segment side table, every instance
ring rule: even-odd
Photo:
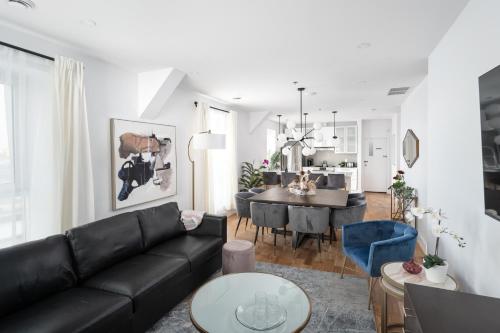
[[[387,320],[387,295],[390,295],[401,301],[404,299],[404,284],[409,283],[444,289],[451,290],[458,290],[458,285],[454,279],[449,275],[444,283],[433,283],[426,279],[424,269],[418,274],[411,274],[405,271],[402,266],[403,262],[393,262],[385,264],[381,267],[381,272],[382,278],[380,281],[380,285],[384,293],[383,298],[381,322],[381,333],[387,333],[387,329],[402,327],[404,324],[392,324],[388,325]]]

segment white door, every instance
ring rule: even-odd
[[[389,170],[390,166],[388,152],[388,138],[366,138],[363,142],[363,187],[365,191],[380,192],[386,192],[389,185]]]

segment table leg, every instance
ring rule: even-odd
[[[383,295],[382,313],[381,320],[381,333],[387,333],[387,291],[386,293],[384,290]]]

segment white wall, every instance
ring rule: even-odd
[[[88,55],[84,51],[67,44],[9,25],[0,22],[0,40],[15,45],[51,56],[61,55],[71,57],[84,62],[85,66],[85,78],[92,160],[95,194],[95,200],[96,220],[119,213],[157,205],[170,201],[177,201],[181,209],[191,207],[191,167],[187,155],[187,146],[189,138],[193,130],[194,108],[193,104],[195,100],[208,102],[207,98],[181,84],[166,104],[158,118],[146,120],[138,118],[137,94],[137,74]],[[176,126],[177,147],[177,195],[169,198],[148,203],[113,212],[111,206],[111,165],[110,118],[116,118],[156,122]],[[201,207],[203,190],[201,182],[197,189],[196,203],[197,207]],[[210,100],[210,105],[224,108],[224,106]],[[81,221],[85,223],[90,221]]]
[[[238,118],[237,159],[238,167],[240,167],[242,162],[254,162],[258,165],[266,158],[267,144],[267,129],[273,129],[277,131],[278,124],[268,119],[265,120],[251,132],[249,132],[250,127],[249,124],[249,116],[248,112],[238,112]]]
[[[412,168],[408,168],[402,154],[402,150],[398,149],[397,157],[399,160],[400,169],[405,172],[405,178],[409,186],[416,188],[418,199],[418,206],[423,207],[427,207],[427,181],[428,159],[428,124],[427,120],[428,106],[428,81],[426,77],[419,85],[412,89],[401,107],[400,119],[400,133],[399,135],[400,141],[404,140],[407,130],[411,129],[419,139],[420,155]],[[418,221],[417,226],[419,234],[419,240],[425,252],[427,245],[427,239],[433,243],[429,224],[424,221]]]
[[[427,150],[422,151],[422,155],[427,155],[428,166],[427,179],[427,201],[429,206],[444,209],[448,217],[447,223],[452,229],[466,237],[467,247],[461,250],[451,238],[442,238],[440,246],[440,254],[450,262],[450,273],[458,279],[461,289],[491,296],[500,297],[498,278],[500,274],[500,223],[485,215],[484,208],[479,105],[478,76],[500,64],[500,22],[497,17],[500,10],[500,0],[471,0],[432,53],[429,59],[428,86],[428,139]]]

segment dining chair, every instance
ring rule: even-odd
[[[349,193],[348,196],[348,200],[351,199],[360,199],[365,200],[366,198],[365,192],[361,192],[359,193]]]
[[[252,187],[254,188],[250,188],[249,191],[250,192],[256,194],[262,193],[263,192],[267,190],[262,188]]]
[[[389,262],[401,261],[404,262],[410,260],[414,255],[418,233],[416,229],[408,225],[392,221],[381,220],[375,221],[361,222],[342,226],[342,242],[343,252],[345,256],[340,277],[343,278],[346,261],[348,257],[365,272],[369,275],[369,288],[368,309],[370,309],[371,297],[373,286],[381,275],[381,266]]]
[[[281,179],[282,187],[286,187],[296,178],[297,174],[293,172],[285,172],[281,174]]]
[[[266,187],[280,184],[280,178],[277,172],[271,172],[267,171],[269,172],[263,172],[263,180],[264,184]]]
[[[284,239],[286,244],[286,227],[288,223],[288,206],[284,204],[270,204],[264,203],[252,202],[250,206],[251,212],[252,223],[256,226],[256,231],[254,245],[257,241],[259,230],[259,228],[262,228],[262,241],[264,236],[264,228],[270,228],[274,229],[274,247],[276,247],[277,235],[277,229],[283,228],[284,232]]]
[[[367,208],[367,204],[365,200],[361,199],[353,198],[348,200],[347,206],[344,208],[335,208],[331,210],[330,219],[330,243],[331,245],[332,239],[336,241],[336,235],[335,231],[340,228],[344,225],[351,224],[363,221],[364,216]]]
[[[314,207],[292,206],[288,206],[289,224],[291,230],[297,233],[297,239],[302,234],[313,234],[317,236],[318,251],[321,253],[321,239],[323,234],[327,231],[329,224],[329,217],[330,209],[326,207]],[[299,242],[295,242],[294,252],[297,248]]]
[[[311,180],[315,181],[317,189],[327,189],[326,182],[327,177],[326,177],[322,174],[316,174],[312,173],[310,174],[309,175],[309,180]]]
[[[235,194],[235,196],[236,210],[239,217],[238,223],[235,232],[235,237],[238,231],[242,218],[246,218],[245,228],[246,227],[248,223],[248,219],[251,218],[250,203],[249,198],[255,195],[255,193],[249,192],[239,192]]]
[[[345,175],[343,174],[328,174],[327,183],[327,188],[330,189],[345,189],[346,187]]]

